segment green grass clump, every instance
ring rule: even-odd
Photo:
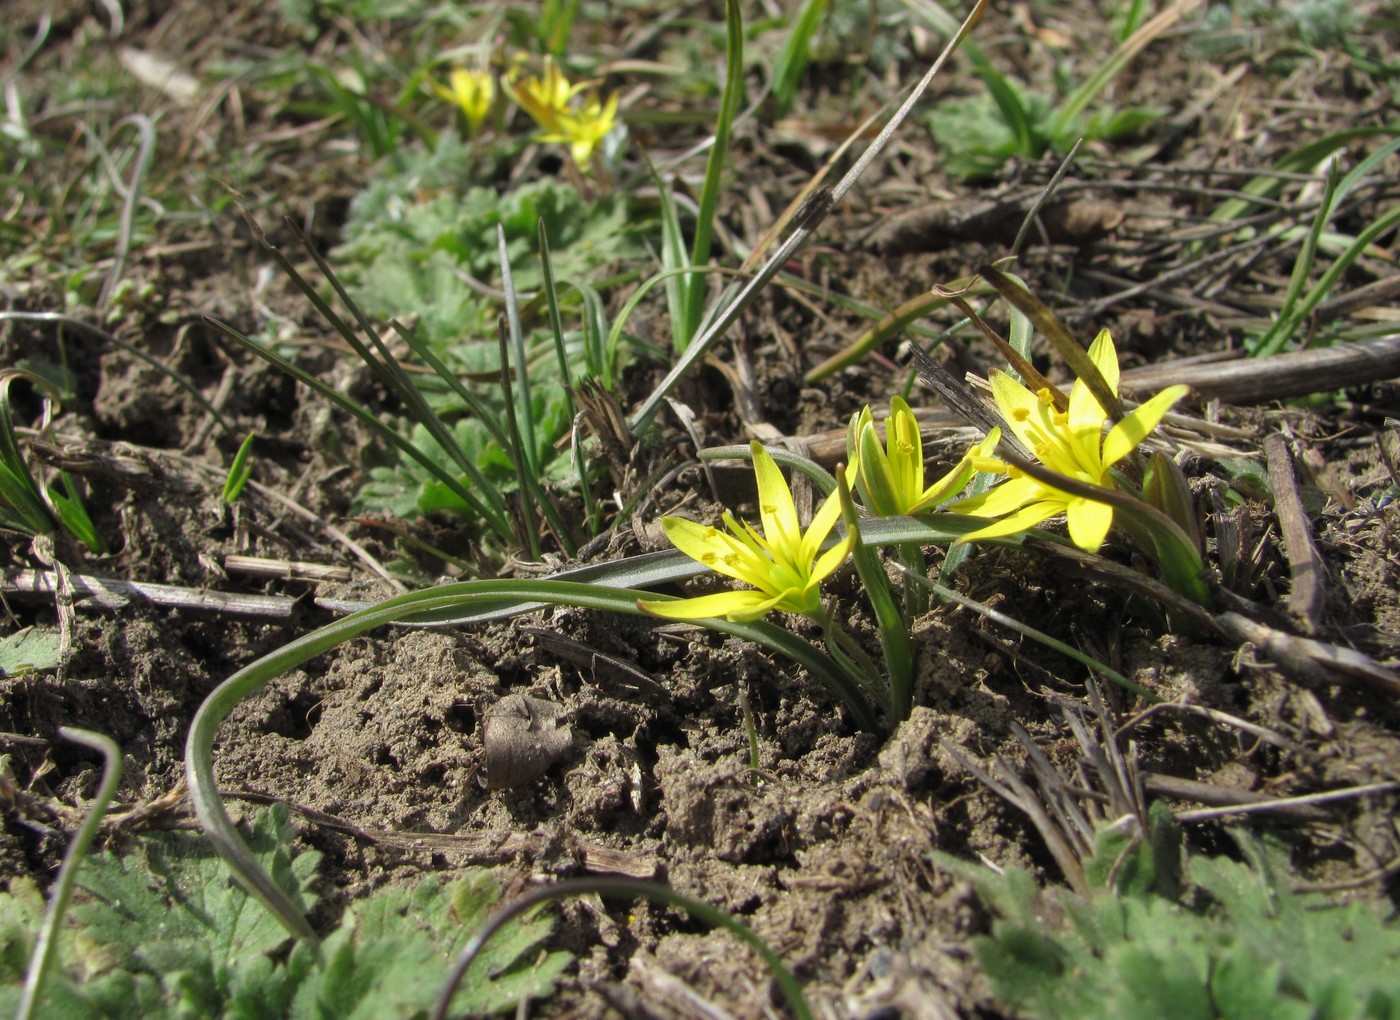
[[[499,888],[488,873],[475,873],[445,884],[436,878],[385,887],[348,909],[337,928],[318,945],[302,940],[285,953],[287,935],[278,921],[229,878],[221,860],[197,833],[148,836],[126,854],[103,853],[84,861],[79,882],[84,890],[70,909],[58,939],[58,963],[44,987],[37,1014],[50,1018],[136,1017],[385,1018],[423,1016],[444,981],[450,961],[499,899]],[[548,995],[570,958],[565,952],[541,954],[536,947],[551,933],[552,921],[536,914],[515,925],[479,959],[454,1000],[454,1011],[475,1013],[512,1010],[521,998]],[[44,912],[43,898],[32,882],[17,880],[0,900],[0,1013],[14,1015],[29,952]],[[260,813],[253,827],[251,847],[286,893],[304,906],[315,900],[310,888],[321,854],[288,852],[292,833],[284,806]]]
[[[506,395],[499,384],[500,358],[497,331],[503,303],[488,291],[502,287],[496,232],[504,231],[514,284],[523,297],[544,285],[537,241],[542,227],[549,239],[552,270],[562,284],[584,284],[612,266],[643,257],[624,198],[613,196],[587,200],[566,184],[548,178],[500,193],[489,188],[458,189],[445,180],[455,143],[446,139],[421,163],[372,185],[353,202],[344,244],[333,253],[333,261],[350,295],[370,319],[411,321],[421,342],[501,421],[506,417]],[[534,442],[526,457],[543,479],[560,484],[572,469],[569,452],[555,446],[568,432],[576,411],[568,387],[569,379],[617,377],[622,348],[603,349],[601,337],[570,329],[563,334],[564,368],[542,311],[527,303],[524,341],[529,406],[516,408]],[[457,445],[473,460],[489,482],[505,493],[515,488],[515,466],[484,421],[462,402],[459,391],[431,373],[414,377],[429,407],[453,432]],[[465,509],[423,466],[402,459],[373,467],[359,500],[362,509],[388,508],[400,516]],[[411,436],[413,444],[445,464],[447,455],[420,429]]]
[[[975,950],[998,998],[1017,1015],[1039,1018],[1133,1017],[1190,1020],[1213,1018],[1329,1018],[1400,1016],[1400,925],[1363,903],[1340,904],[1321,894],[1295,893],[1285,848],[1243,833],[1235,836],[1243,858],[1190,857],[1182,874],[1178,838],[1169,812],[1159,807],[1152,815],[1153,838],[1132,847],[1122,833],[1101,832],[1096,857],[1086,870],[1095,891],[1086,900],[1062,890],[1043,891],[1026,872],[1012,869],[1000,876],[954,861],[950,867],[971,878],[997,916],[990,935],[976,939]]]

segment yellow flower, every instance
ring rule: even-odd
[[[1117,486],[1109,469],[1139,446],[1188,387],[1180,385],[1169,387],[1135,409],[1104,435],[1107,414],[1081,379],[1073,384],[1066,412],[1056,411],[1049,389],[1034,393],[1006,373],[994,371],[990,379],[994,398],[1006,425],[1047,469],[1091,485],[1109,488]],[[974,456],[972,463],[977,470],[1006,472],[1011,479],[984,494],[959,501],[947,508],[953,512],[1002,519],[959,540],[969,541],[1015,534],[1063,512],[1066,516],[1070,537],[1078,547],[1094,553],[1100,548],[1114,519],[1111,505],[1062,492],[1020,473],[995,458]],[[1110,333],[1103,329],[1089,348],[1088,355],[1114,393],[1118,393],[1119,365]]]
[[[576,164],[582,169],[586,169],[590,162],[595,148],[615,126],[619,97],[615,92],[603,103],[596,94],[590,94],[580,110],[560,115],[560,135],[549,140],[569,142],[571,148],[571,154]]]
[[[447,87],[435,82],[431,83],[433,91],[441,98],[457,106],[466,118],[469,137],[475,137],[489,115],[494,99],[494,79],[489,71],[454,68],[450,71]]]
[[[570,144],[573,160],[582,169],[586,169],[598,144],[617,125],[618,95],[614,94],[603,100],[596,91],[590,90],[590,83],[571,84],[555,62],[547,57],[543,76],[518,79],[508,78],[503,85],[511,97],[543,130],[539,140]],[[575,100],[586,90],[590,91],[579,101]]]
[[[973,461],[991,456],[1000,438],[1000,429],[995,429],[982,441],[968,451],[954,468],[926,488],[921,436],[917,420],[904,398],[895,395],[890,401],[890,414],[885,420],[885,446],[881,445],[869,405],[853,417],[847,435],[847,459],[859,465],[856,484],[866,509],[878,516],[916,515],[927,511],[947,501],[964,487],[975,472]]]
[[[850,553],[854,538],[850,534],[823,553],[820,548],[841,514],[837,493],[832,493],[818,510],[806,532],[802,532],[791,492],[778,466],[760,443],[751,442],[763,532],[726,514],[721,518],[728,532],[669,515],[663,519],[663,528],[673,544],[685,554],[720,573],[754,587],[680,600],[658,602],[638,601],[639,608],[658,617],[681,620],[724,618],[738,622],[757,620],[773,609],[817,617],[821,611],[819,583],[836,570]]]
[[[562,135],[560,116],[568,114],[572,98],[588,86],[586,84],[572,85],[551,57],[546,57],[544,74],[539,77],[532,76],[518,81],[512,76],[503,83],[506,90],[513,100],[550,135]]]

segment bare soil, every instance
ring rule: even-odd
[[[938,868],[932,850],[1028,869],[1049,883],[1063,878],[1031,820],[981,784],[957,758],[1022,774],[1029,768],[1018,724],[1071,782],[1081,758],[1064,713],[1086,704],[1083,668],[957,607],[940,607],[917,623],[917,708],[891,737],[858,732],[826,692],[794,666],[714,634],[560,609],[474,629],[388,630],[350,643],[267,686],[224,725],[215,755],[222,785],[235,796],[284,799],[301,811],[302,838],[325,853],[320,922],[383,881],[484,863],[513,884],[593,871],[654,876],[743,918],[792,965],[825,1015],[929,1017],[996,1013],[968,946],[989,920],[969,886]],[[398,555],[384,534],[346,520],[368,437],[272,369],[225,346],[200,315],[248,324],[269,309],[318,354],[325,375],[381,401],[305,302],[282,283],[230,208],[216,224],[168,222],[130,254],[128,276],[154,285],[159,300],[120,319],[114,333],[193,384],[234,426],[224,434],[185,389],[131,354],[74,331],[64,337],[78,395],[54,426],[59,447],[78,457],[95,523],[115,550],[104,558],[61,547],[54,555],[78,573],[298,600],[285,621],[130,603],[117,608],[10,597],[11,626],[62,623],[72,650],[59,671],[0,680],[0,747],[9,757],[0,876],[50,875],[97,777],[95,761],[54,738],[61,724],[104,730],[124,748],[124,810],[158,802],[181,784],[185,730],[202,697],[238,667],[332,617],[312,597],[375,599],[393,590],[324,525],[333,524],[385,563]],[[1232,350],[1287,286],[1289,248],[1194,267],[1181,231],[1213,206],[1206,188],[1233,188],[1286,150],[1329,131],[1385,123],[1390,86],[1340,53],[1236,54],[1223,63],[1190,57],[1174,38],[1151,48],[1110,91],[1115,101],[1156,104],[1164,115],[1134,140],[1086,145],[1026,248],[1017,272],[1082,336],[1110,326],[1128,367]],[[1400,715],[1393,692],[1337,671],[1305,676],[1257,646],[1192,630],[1169,632],[1158,606],[1031,550],[983,549],[957,574],[960,590],[1088,651],[1165,701],[1155,709],[1113,686],[1102,692],[1143,773],[1273,799],[1400,779]],[[1287,437],[1324,571],[1325,604],[1311,636],[1392,668],[1400,655],[1400,506],[1393,501],[1400,401],[1394,382],[1369,378],[1311,404],[1194,402],[1192,411],[1225,427],[1216,441],[1256,461],[1264,434]],[[793,270],[891,307],[1003,255],[1060,158],[1010,162],[996,179],[970,184],[948,178],[926,134],[912,123]],[[738,392],[708,368],[683,393],[714,445],[745,440],[756,428],[816,442],[867,401],[879,408],[904,380],[892,345],[825,383],[804,384],[801,375],[867,326],[849,314],[776,289],[739,327],[720,355],[753,382]],[[690,1016],[657,974],[673,973],[701,999],[740,1017],[770,1013],[768,979],[758,958],[680,914],[639,903],[566,905],[559,943],[579,955],[576,978],[542,1015]],[[348,200],[375,170],[335,126],[302,123],[252,90],[184,108],[152,88],[144,99],[163,116],[157,176],[212,196],[221,153],[260,151],[268,165],[246,200],[265,226],[290,213],[330,247]],[[131,5],[119,40],[81,4],[59,15],[26,75],[37,80],[132,45],[206,76],[227,53],[300,45],[265,6]],[[737,138],[726,220],[745,237],[794,197],[827,152],[818,141],[874,107],[874,91],[850,98],[843,68],[818,66],[796,114],[797,143],[754,121]],[[1257,813],[1247,823],[1288,836],[1308,879],[1383,900],[1400,894],[1394,792],[1342,799],[1311,814]],[[1278,611],[1271,621],[1301,633],[1281,609],[1294,583],[1267,492],[1234,506],[1217,460],[1186,462],[1216,545],[1239,528],[1239,595]],[[1009,14],[989,15],[977,38],[999,63],[1033,79],[1058,59],[1089,61],[1112,45],[1099,5],[1078,2],[1018,9],[1067,48],[1037,44]],[[512,692],[558,705],[572,736],[537,777],[500,789],[482,760],[483,725]],[[605,560],[650,548],[662,513],[710,513],[715,503],[699,467],[671,474],[597,556]],[[223,570],[230,554],[308,561],[348,568],[350,581],[260,579]],[[258,482],[232,510],[218,501],[224,468],[247,431],[259,432]],[[54,351],[53,327],[11,321],[0,334],[5,363]],[[39,279],[5,290],[11,309],[61,311],[63,280]],[[635,454],[637,486],[686,438],[668,425]],[[1395,276],[1394,259],[1364,258],[1345,276],[1340,293]],[[952,365],[984,372],[994,356],[969,338],[946,344]],[[415,533],[439,545],[472,548],[450,521],[414,523]],[[646,395],[665,366],[641,365],[628,374],[623,407]],[[5,571],[41,565],[27,539],[4,537]],[[1189,827],[1190,847],[1216,852],[1227,844],[1219,820]],[[10,47],[33,35],[40,5],[18,5]],[[742,698],[757,725],[761,770],[751,772]],[[1371,193],[1341,224],[1354,231],[1388,196]],[[190,824],[184,805],[142,817],[145,825]],[[958,62],[941,90],[973,92],[977,80]],[[857,605],[856,581],[841,578],[835,596]],[[874,648],[873,626],[857,614],[852,626]],[[136,826],[108,829],[118,846]]]

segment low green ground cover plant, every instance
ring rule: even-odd
[[[1048,152],[1066,153],[1081,139],[1110,139],[1136,132],[1160,117],[1160,111],[1150,106],[1095,106],[1102,94],[1149,43],[1176,22],[1181,11],[1171,6],[1157,16],[1141,24],[1079,82],[1072,81],[1070,72],[1061,70],[1058,95],[1048,95],[998,71],[974,43],[963,48],[987,90],[966,97],[946,99],[924,121],[943,153],[943,164],[950,173],[969,179],[993,174],[1011,158],[1036,159]],[[936,30],[949,35],[958,22],[934,0],[919,0],[909,5]]]
[[[622,197],[600,197],[590,202],[565,183],[546,179],[499,194],[492,188],[435,189],[438,172],[449,173],[457,143],[449,139],[407,172],[380,179],[353,203],[344,244],[331,254],[338,274],[356,303],[375,321],[404,320],[428,350],[498,418],[506,416],[506,395],[500,383],[501,354],[495,330],[502,311],[497,229],[504,233],[514,286],[523,298],[539,292],[545,281],[537,247],[541,230],[548,236],[552,273],[573,286],[564,291],[570,312],[578,309],[580,288],[609,268],[637,259],[642,253]],[[568,433],[575,413],[569,381],[588,378],[616,379],[628,349],[621,344],[605,351],[600,329],[563,331],[563,361],[538,303],[522,335],[529,403],[518,400],[517,411],[534,441],[528,455],[543,480],[562,484],[573,467],[569,451],[555,446]],[[464,404],[459,391],[434,373],[414,376],[430,410],[452,428],[456,441],[491,483],[508,492],[516,486],[515,466],[480,415]],[[387,508],[404,517],[431,511],[465,511],[414,462],[400,459],[373,467],[360,499],[362,509]],[[418,434],[413,443],[444,465],[448,454]],[[426,187],[431,199],[414,199]]]
[[[1095,856],[1085,869],[1093,889],[1085,898],[1061,888],[1043,889],[1024,871],[1009,868],[1003,875],[940,855],[940,863],[971,879],[996,916],[990,934],[976,939],[975,951],[999,999],[1018,1015],[1042,1019],[1140,1016],[1176,1020],[1215,1020],[1393,1017],[1400,1011],[1400,922],[1363,903],[1341,903],[1320,893],[1296,893],[1287,847],[1241,830],[1233,833],[1241,857],[1190,855],[1183,861],[1180,839],[1169,811],[1159,805],[1151,814],[1152,831],[1146,839],[1131,839],[1120,829],[1101,830]]]
[[[36,1014],[48,1018],[140,1017],[383,1018],[422,1016],[434,1001],[452,959],[495,906],[501,891],[488,872],[475,872],[447,881],[433,877],[385,886],[351,907],[322,941],[299,941],[288,953],[286,931],[238,884],[231,882],[221,860],[197,834],[173,833],[144,836],[125,853],[104,852],[82,861],[77,894],[58,933],[56,966],[46,980]],[[567,953],[540,951],[553,926],[549,917],[535,913],[515,922],[488,946],[461,984],[452,1009],[475,1014],[505,1012],[525,998],[547,996],[571,959]],[[34,883],[17,879],[0,899],[0,1010],[14,1014],[26,965],[45,906]],[[312,904],[319,853],[290,851],[292,833],[285,807],[277,806],[257,813],[250,835],[249,848],[287,895],[305,907]]]
[[[1385,33],[1375,33],[1376,21],[1364,15],[1360,6],[1347,0],[1235,0],[1210,4],[1187,44],[1189,54],[1220,62],[1249,56],[1268,74],[1283,77],[1306,63],[1326,61],[1343,54],[1365,73],[1391,77],[1400,76],[1400,65],[1386,59],[1382,48],[1376,44]]]

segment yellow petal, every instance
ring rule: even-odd
[[[1173,404],[1189,392],[1189,388],[1183,385],[1175,385],[1162,391],[1124,417],[1108,434],[1103,444],[1103,462],[1105,467],[1112,466],[1138,446],[1156,427]]]
[[[1068,429],[1079,441],[1084,442],[1091,438],[1096,439],[1107,416],[1106,411],[1101,407],[1089,388],[1082,380],[1076,380],[1070,391],[1068,407]]]
[[[1089,357],[1104,378],[1113,393],[1118,394],[1120,375],[1116,349],[1108,329],[1102,329],[1088,348]]]
[[[990,524],[986,527],[958,538],[953,544],[975,541],[1012,535],[1029,529],[1056,515],[1064,510],[1064,504],[1057,501],[1047,501],[1028,505],[1016,513]]]
[[[620,95],[615,92],[605,101],[601,110],[593,114],[595,122],[595,131],[600,139],[609,132],[616,124],[616,116],[619,104]],[[590,113],[596,109],[596,101],[588,106]]]
[[[974,516],[999,517],[1012,512],[1029,503],[1045,500],[1051,491],[1033,479],[1024,476],[1007,480],[985,493],[955,502],[946,508],[950,511]]]
[[[796,558],[801,541],[798,517],[789,486],[778,467],[761,443],[755,440],[750,443],[758,489],[758,499],[764,536],[778,557]]]
[[[849,535],[821,555],[814,564],[810,577],[813,585],[818,584],[840,567],[850,554],[854,543],[853,537]]]
[[[746,521],[738,521],[726,511],[722,517],[722,521],[732,534],[751,551],[758,561],[770,564],[774,557],[774,552],[769,542]]]
[[[572,141],[570,151],[574,163],[581,169],[587,169],[591,161],[592,155],[597,143],[595,139],[576,139]]]
[[[695,620],[723,618],[738,622],[745,622],[759,619],[774,607],[778,600],[752,588],[717,593],[680,600],[654,601],[637,600],[638,607],[648,614],[663,618],[677,620]]]
[[[767,559],[734,537],[714,527],[699,524],[681,517],[667,516],[662,521],[664,531],[674,546],[686,555],[707,567],[732,578],[749,583],[755,583],[754,576],[766,577],[769,565]]]
[[[985,438],[967,450],[957,465],[922,492],[916,502],[904,511],[911,516],[923,513],[948,501],[963,489],[976,471],[981,470],[977,465],[989,466],[990,454],[1000,440],[1001,430],[994,427]]]
[[[832,492],[817,511],[807,531],[802,537],[798,551],[794,555],[795,562],[803,567],[811,563],[816,557],[818,551],[842,513],[837,492]]]
[[[1022,384],[1009,375],[994,369],[990,374],[990,382],[994,398],[1004,420],[1013,433],[1027,448],[1034,450],[1038,444],[1031,432],[1031,422],[1037,421],[1041,413],[1039,399]]]
[[[987,434],[984,439],[974,446],[971,452],[971,457],[993,458],[1001,437],[1001,428],[993,427]]]
[[[1068,528],[1071,540],[1079,547],[1087,552],[1096,553],[1106,537],[1113,520],[1113,508],[1107,504],[1078,497],[1071,497],[1066,508]]]

